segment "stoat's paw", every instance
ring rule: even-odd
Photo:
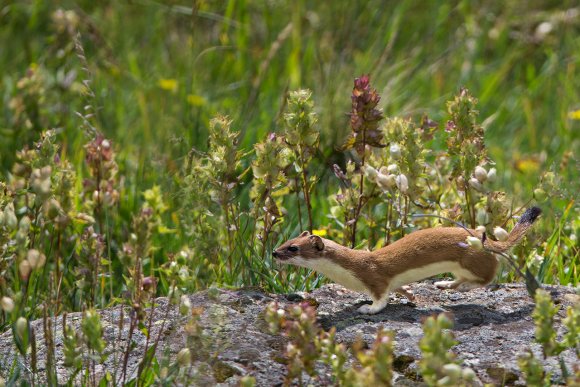
[[[375,314],[379,312],[384,308],[382,307],[378,308],[373,305],[372,305],[364,304],[366,305],[362,305],[358,310],[360,313],[365,314]]]
[[[435,286],[440,289],[451,289],[456,286],[456,281],[439,281],[434,283]]]

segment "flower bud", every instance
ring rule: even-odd
[[[21,279],[26,281],[28,278],[32,269],[30,262],[26,261],[28,260],[24,260],[20,262],[19,267],[19,271],[21,278]]]
[[[486,227],[482,225],[480,225],[475,228],[476,231],[483,234],[486,231]]]
[[[462,374],[462,370],[460,366],[456,364],[452,363],[448,364],[443,365],[443,372],[448,375],[455,379],[456,379],[460,378]]]
[[[539,202],[543,202],[546,201],[547,197],[547,195],[546,193],[543,189],[539,188],[538,188],[533,191],[533,195],[535,199]]]
[[[191,351],[187,348],[183,348],[178,352],[177,357],[177,361],[180,366],[185,367],[190,365],[191,363]]]
[[[401,150],[399,145],[395,143],[396,144],[394,144],[390,146],[390,151],[391,157],[395,160],[399,160],[401,157]]]
[[[497,177],[497,173],[496,168],[492,168],[488,171],[487,176],[487,180],[490,182],[495,182],[495,181]]]
[[[474,173],[475,178],[480,182],[483,183],[487,180],[487,172],[484,168],[480,166],[476,166]]]
[[[12,203],[9,203],[6,207],[4,211],[5,219],[4,218],[4,223],[9,230],[14,230],[17,228],[18,224],[18,220],[16,216],[14,211],[14,207]]]
[[[29,231],[31,222],[29,217],[27,216],[23,216],[20,221],[18,226],[19,230],[25,233]]]
[[[30,249],[27,254],[27,256],[26,260],[29,262],[31,269],[36,269],[41,267],[45,264],[46,260],[46,256],[37,250],[35,249]]]
[[[180,299],[180,303],[179,310],[181,314],[181,315],[185,316],[189,315],[192,306],[191,303],[190,299],[186,295],[182,295]]]
[[[377,176],[377,182],[379,186],[383,189],[387,189],[392,188],[396,185],[396,181],[395,176],[391,174],[389,175],[385,175],[381,173],[380,172]]]
[[[500,227],[495,227],[493,231],[495,238],[500,241],[505,241],[507,240],[509,235],[507,231],[504,229]]]
[[[467,244],[472,247],[478,250],[482,250],[483,248],[483,244],[481,240],[481,239],[478,238],[473,236],[468,236],[466,239]]]
[[[15,324],[15,332],[18,338],[22,339],[25,335],[27,332],[28,326],[28,322],[26,318],[21,316],[17,320]]]
[[[398,170],[398,166],[395,164],[390,164],[387,168],[388,173],[393,174],[395,174]]]
[[[367,165],[366,165],[364,170],[365,176],[371,180],[374,180],[377,176],[377,170],[371,166]]]
[[[464,369],[463,368],[462,375],[463,379],[467,381],[472,381],[475,379],[476,375],[473,369],[472,369],[468,367]]]
[[[407,177],[403,174],[401,174],[396,177],[396,184],[399,189],[402,193],[407,193],[409,186]]]
[[[474,178],[470,178],[469,181],[469,185],[474,189],[479,192],[484,192],[485,190],[483,186],[478,179]]]
[[[11,313],[13,311],[14,307],[14,301],[9,297],[5,296],[0,299],[0,305],[3,310],[7,313]]]

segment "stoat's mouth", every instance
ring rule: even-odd
[[[287,261],[292,257],[276,257],[275,260],[279,262],[283,262]]]

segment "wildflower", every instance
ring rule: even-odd
[[[24,338],[28,328],[28,320],[24,317],[20,316],[17,320],[15,326],[15,332],[18,338],[20,338],[20,339]]]
[[[160,79],[158,82],[158,86],[162,89],[174,93],[177,91],[178,87],[178,81],[175,79]]]
[[[487,179],[489,182],[493,182],[495,181],[497,177],[497,173],[496,168],[492,168],[488,171],[487,175]]]
[[[547,199],[547,195],[545,191],[544,190],[540,188],[536,188],[533,192],[533,195],[535,199],[539,202],[543,202]]]
[[[401,174],[396,177],[396,184],[399,189],[402,193],[407,193],[408,189],[409,189],[409,185],[407,177],[403,174]]]
[[[390,146],[390,151],[391,157],[395,160],[399,160],[401,157],[401,149],[399,145],[398,144],[394,144]]]
[[[484,192],[485,190],[485,189],[479,180],[475,178],[470,178],[469,181],[469,185],[477,191],[480,192]]]
[[[7,313],[11,313],[13,311],[14,307],[14,301],[9,297],[5,296],[1,298],[0,303],[1,308]]]
[[[185,367],[190,365],[191,363],[191,351],[187,348],[182,348],[177,355],[177,361],[180,366]]]
[[[382,111],[376,107],[381,99],[376,90],[371,88],[370,83],[370,78],[367,74],[355,79],[351,98],[352,100],[352,109],[350,115],[350,123],[352,131],[350,136],[343,147],[346,150],[354,147],[359,155],[363,155],[366,145],[377,147],[383,147],[382,142],[383,134],[379,127],[379,121],[384,118]]]
[[[371,180],[373,180],[376,178],[378,173],[376,169],[369,165],[365,165],[364,170],[365,176]]]
[[[508,238],[508,232],[504,229],[500,227],[495,227],[493,231],[495,237],[500,241],[506,241]]]
[[[474,171],[474,175],[477,180],[481,183],[483,183],[487,180],[488,176],[487,172],[484,168],[480,166],[476,166]]]
[[[381,173],[379,173],[376,180],[378,185],[384,190],[392,188],[396,185],[396,178],[394,174],[385,175]]]
[[[29,262],[31,269],[36,269],[41,267],[45,264],[46,260],[46,256],[37,250],[35,249],[30,249],[27,254],[27,256],[26,260]]]
[[[478,250],[482,250],[483,248],[483,244],[481,240],[481,239],[478,238],[473,236],[468,236],[466,239],[467,244],[472,247]]]
[[[20,262],[19,267],[19,272],[21,277],[24,281],[28,280],[28,278],[32,269],[30,262],[26,260],[24,260]]]

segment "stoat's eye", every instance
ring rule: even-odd
[[[298,251],[298,247],[294,246],[289,246],[287,250],[291,252],[295,252]]]

